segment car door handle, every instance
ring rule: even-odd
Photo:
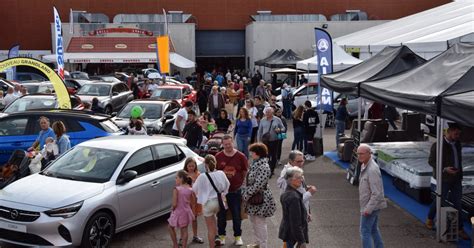
[[[13,141],[12,146],[21,146],[24,144],[21,142],[14,142]]]
[[[156,181],[152,183],[151,186],[151,187],[155,187],[159,185],[161,183],[158,181]]]

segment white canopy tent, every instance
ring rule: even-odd
[[[357,64],[362,62],[362,60],[360,60],[352,56],[347,53],[340,47],[334,44],[333,49],[333,70],[335,71],[339,71]],[[303,60],[297,62],[297,69],[300,69],[309,70],[313,71],[318,69],[318,61],[317,56],[316,56]]]
[[[366,58],[378,52],[388,45],[406,45],[415,52],[426,59],[433,57],[441,52],[446,50],[450,44],[462,41],[474,41],[474,0],[458,0],[453,2],[412,15],[376,26],[337,38],[333,42],[340,46],[360,49],[361,58]]]
[[[267,73],[302,73],[306,71],[300,70],[289,68],[282,68],[280,69],[276,69],[269,72]]]
[[[65,53],[64,58],[66,63],[157,63],[157,57],[156,53],[151,52],[147,52],[127,53]],[[178,67],[183,68],[194,68],[196,63],[176,53],[172,52],[170,54],[170,63]],[[48,62],[56,62],[56,54],[48,55],[43,57],[43,61]]]

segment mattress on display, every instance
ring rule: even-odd
[[[413,188],[426,188],[430,187],[431,179],[433,172],[432,168],[428,163],[429,152],[432,144],[432,142],[394,142],[390,143],[375,143],[367,144],[374,150],[374,157],[382,170],[383,170],[392,176],[399,178],[406,182]],[[464,174],[463,187],[463,192],[474,192],[474,150],[470,147],[465,147],[463,150],[463,170]]]

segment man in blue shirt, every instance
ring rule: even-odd
[[[39,122],[41,130],[36,140],[33,144],[28,150],[30,151],[36,149],[39,144],[39,149],[41,149],[44,147],[46,139],[51,136],[54,140],[55,138],[55,134],[51,127],[50,126],[50,122],[48,118],[43,116],[39,117]]]

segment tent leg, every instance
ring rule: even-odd
[[[358,102],[358,130],[360,133],[362,129],[361,126],[361,115],[362,103],[362,99],[359,95]]]
[[[442,184],[442,156],[443,156],[442,152],[443,148],[443,133],[444,121],[441,117],[437,117],[437,141],[436,152],[437,156],[436,163],[436,176],[437,174],[436,183],[436,228],[436,237],[438,242],[441,242],[441,208],[442,204],[441,200]]]

